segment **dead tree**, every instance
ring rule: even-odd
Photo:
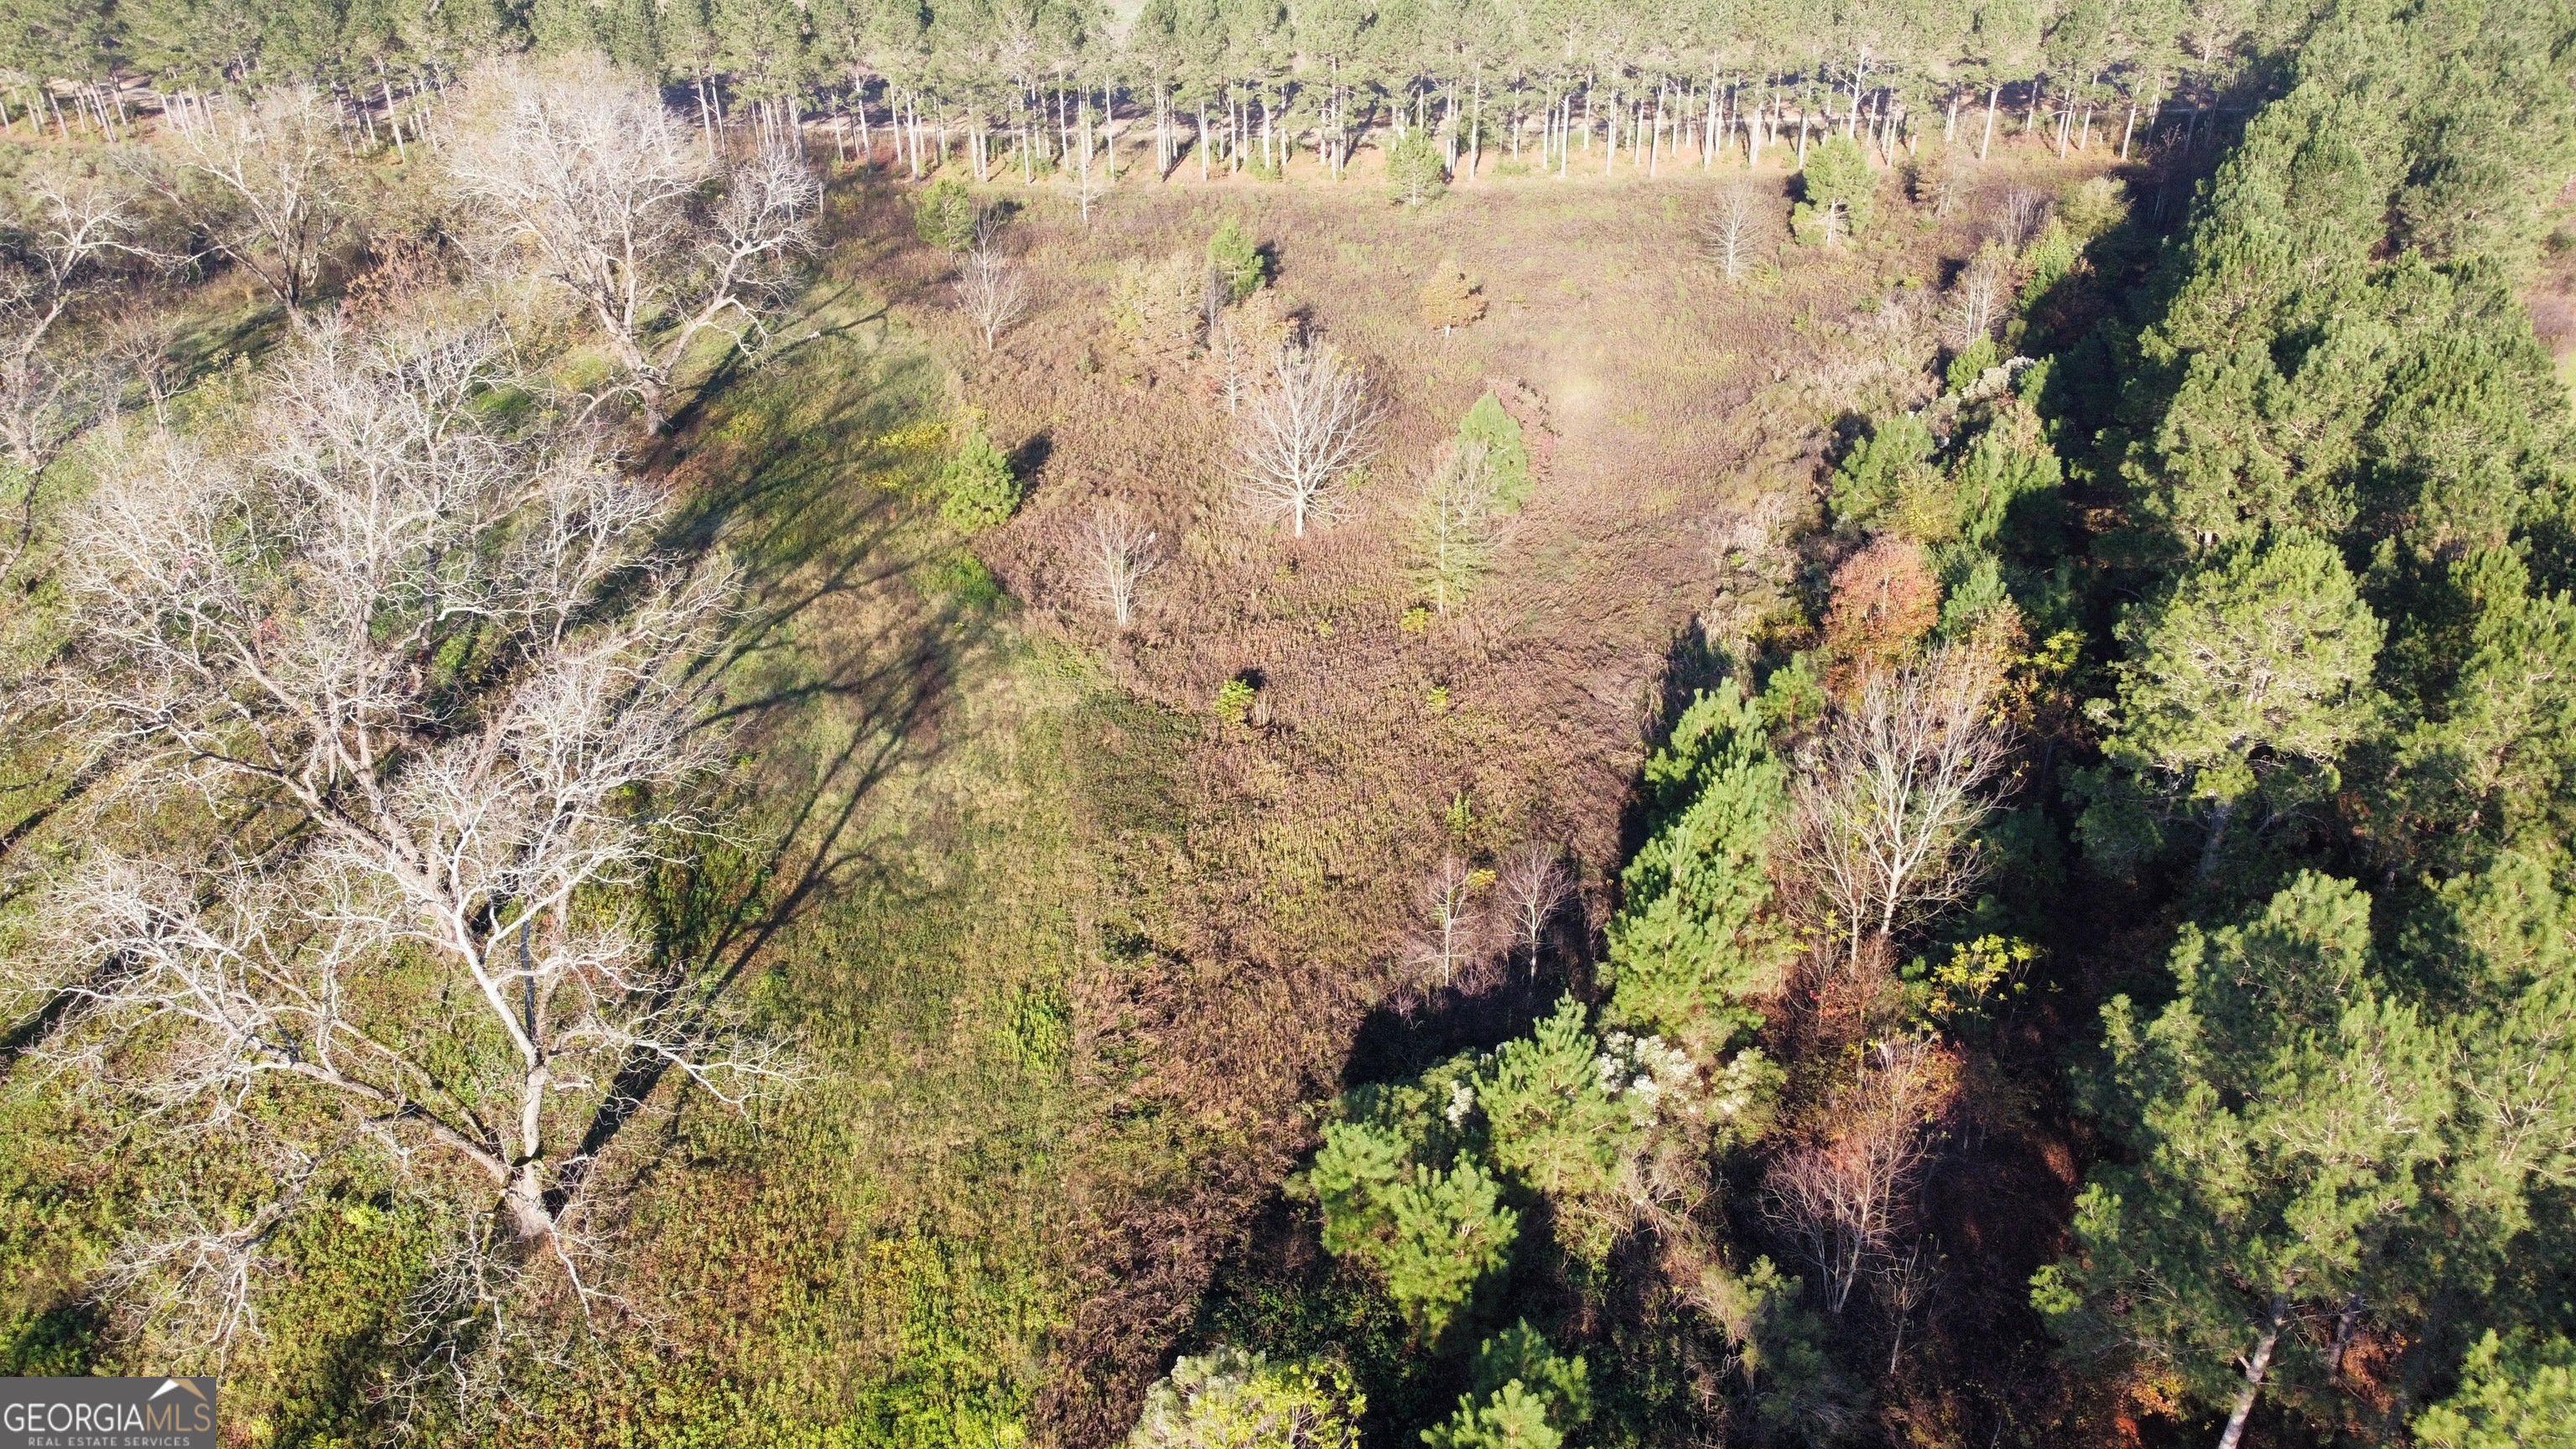
[[[1997,243],[1987,243],[1963,269],[1952,289],[1949,308],[1952,340],[1962,350],[1978,342],[1991,339],[2010,300],[2011,284],[2009,252]]]
[[[1572,895],[1573,882],[1558,848],[1532,843],[1506,863],[1498,874],[1499,894],[1513,933],[1513,944],[1532,976],[1536,974],[1548,931]]]
[[[540,68],[499,62],[477,75],[472,119],[444,154],[459,189],[488,223],[486,258],[498,268],[523,262],[537,279],[568,294],[599,331],[653,432],[665,426],[676,373],[702,339],[718,334],[742,350],[769,340],[768,310],[790,279],[789,263],[810,248],[820,186],[793,147],[773,146],[723,168],[652,87],[623,78],[602,63],[568,59]]]
[[[278,87],[247,106],[228,105],[211,112],[204,124],[172,130],[165,144],[137,154],[143,176],[204,236],[213,250],[252,274],[289,310],[305,301],[350,217],[345,144],[336,107],[310,86]]]
[[[1423,879],[1416,891],[1417,924],[1407,947],[1407,962],[1432,987],[1446,987],[1457,982],[1475,962],[1484,947],[1486,919],[1475,898],[1492,877],[1476,871],[1451,854]]]
[[[138,222],[132,193],[100,176],[37,161],[18,177],[20,202],[0,258],[0,452],[5,452],[5,491],[16,519],[12,537],[0,560],[0,580],[9,576],[32,544],[40,510],[43,478],[65,445],[102,409],[112,408],[113,384],[104,370],[56,344],[55,331],[94,290],[114,258],[146,256],[135,243]]]
[[[1702,235],[1723,276],[1730,281],[1740,279],[1771,236],[1770,204],[1754,183],[1738,178],[1722,186],[1702,223]]]
[[[978,222],[974,241],[962,259],[955,288],[960,308],[975,326],[987,353],[994,350],[1000,336],[1018,322],[1026,309],[1026,290],[1019,268],[999,247],[997,230],[987,218]]]
[[[78,641],[58,689],[76,722],[127,764],[112,787],[141,795],[191,789],[240,826],[215,844],[98,858],[62,883],[47,907],[49,948],[9,962],[14,984],[65,1006],[35,1055],[127,1094],[171,1124],[321,1153],[298,1129],[388,1155],[454,1222],[491,1224],[453,1234],[515,1264],[555,1262],[586,1312],[601,1293],[583,1227],[593,1194],[586,1139],[615,1123],[653,1079],[673,1073],[729,1104],[780,1078],[780,1057],[736,1030],[722,1002],[616,904],[681,839],[708,828],[692,788],[726,749],[704,719],[689,670],[711,648],[730,585],[647,552],[664,501],[577,435],[512,433],[481,404],[506,375],[497,330],[367,342],[321,328],[273,376],[246,457],[210,458],[166,436],[110,456],[65,554]]]
[[[1427,479],[1414,539],[1421,580],[1437,612],[1446,615],[1492,567],[1495,538],[1500,512],[1495,471],[1487,449],[1482,442],[1459,440],[1447,446]]]
[[[1328,342],[1294,342],[1273,352],[1267,376],[1252,392],[1238,416],[1237,442],[1247,489],[1258,506],[1289,521],[1293,536],[1302,537],[1309,522],[1328,522],[1337,512],[1331,489],[1369,455],[1377,413],[1365,376]]]
[[[1896,667],[1871,669],[1853,698],[1831,711],[1812,765],[1795,786],[1790,862],[1833,912],[1833,928],[1848,937],[1849,967],[1856,972],[1871,933],[1883,941],[1966,895],[1983,874],[1973,835],[1996,807],[1990,793],[2007,766],[2011,732],[1989,709],[2000,671],[1990,648],[1959,643]]]
[[[1109,611],[1116,627],[1123,629],[1130,625],[1141,582],[1161,565],[1156,532],[1139,521],[1124,504],[1112,503],[1096,508],[1083,534],[1083,551],[1089,587],[1102,606]]]
[[[1998,221],[1998,238],[2008,246],[2015,249],[2025,246],[2039,235],[2047,220],[2050,202],[2044,193],[2026,187],[2014,187],[2007,194]]]
[[[1789,1151],[1774,1163],[1765,1178],[1765,1215],[1818,1271],[1827,1311],[1842,1313],[1855,1286],[1887,1256],[1911,1223],[1913,1198],[1933,1149],[1927,1126],[1940,1093],[1930,1049],[1918,1039],[1908,1038],[1876,1044],[1864,1061],[1860,1080],[1845,1091],[1834,1118],[1843,1128],[1836,1138]]]
[[[1933,1240],[1919,1237],[1902,1249],[1886,1252],[1874,1268],[1875,1288],[1892,1324],[1888,1374],[1893,1375],[1899,1367],[1907,1329],[1914,1315],[1930,1302],[1940,1280],[1944,1260]]]

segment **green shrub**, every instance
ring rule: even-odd
[[[942,472],[943,516],[954,526],[971,534],[997,525],[1011,518],[1022,499],[1022,486],[1013,474],[1008,457],[991,440],[979,420],[971,420],[955,454]]]
[[[2017,310],[2027,313],[2073,270],[2081,256],[2082,244],[2060,218],[2051,217],[2039,235],[2024,250],[2020,259],[2026,278],[2016,297]]]
[[[1999,349],[1991,338],[1981,337],[1953,357],[1946,370],[1944,383],[1951,393],[1963,393],[1979,379],[1985,371],[1997,365],[2001,360]]]
[[[1419,207],[1437,199],[1446,191],[1447,171],[1440,150],[1427,131],[1416,128],[1394,143],[1388,153],[1387,180],[1390,197],[1396,203],[1410,207]]]
[[[1230,300],[1240,301],[1259,289],[1267,279],[1267,260],[1260,252],[1249,234],[1235,217],[1229,216],[1220,225],[1208,244],[1207,259],[1211,268],[1226,286]]]
[[[1219,716],[1231,723],[1244,724],[1258,695],[1255,686],[1245,679],[1237,677],[1226,680],[1220,687],[1215,697],[1214,706]]]
[[[1127,1441],[1131,1449],[1356,1449],[1365,1400],[1342,1365],[1327,1359],[1274,1363],[1259,1354],[1222,1346],[1207,1354],[1178,1359],[1171,1374],[1149,1389],[1140,1419]]]
[[[917,233],[925,243],[953,251],[963,251],[973,243],[977,219],[974,203],[965,183],[958,178],[944,177],[933,182],[918,194],[914,202]]]
[[[1811,651],[1799,651],[1769,676],[1756,703],[1765,724],[1774,729],[1785,729],[1822,718],[1829,701]]]
[[[951,601],[972,608],[983,608],[999,602],[1004,592],[999,581],[984,563],[970,551],[962,549],[932,561],[926,566],[924,578],[925,592],[936,599]]]

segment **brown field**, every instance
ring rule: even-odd
[[[1363,1016],[1415,987],[1401,950],[1416,884],[1448,851],[1483,859],[1528,841],[1565,845],[1581,865],[1587,934],[1604,918],[1632,778],[1670,687],[1803,624],[1823,459],[1837,421],[1928,397],[1945,264],[1967,255],[2006,180],[2000,164],[1945,221],[1907,202],[1891,176],[1872,236],[1832,253],[1788,245],[1733,284],[1707,259],[1696,222],[1727,175],[1646,182],[1491,181],[1410,213],[1370,184],[1120,185],[1085,224],[1065,199],[997,187],[992,197],[1021,207],[1005,234],[1034,286],[1031,315],[987,357],[949,303],[947,256],[910,242],[903,194],[871,191],[854,200],[859,232],[904,242],[844,259],[851,275],[938,343],[953,401],[985,410],[995,440],[1035,466],[1029,503],[978,547],[1035,624],[1101,660],[1118,687],[1206,723],[1184,764],[1180,849],[1126,859],[1148,949],[1112,956],[1076,991],[1084,1057],[1152,1062],[1085,1119],[1149,1110],[1193,1117],[1227,1146],[1188,1192],[1141,1202],[1107,1181],[1083,1195],[1081,1309],[1061,1345],[1041,1419],[1070,1443],[1113,1439],[1187,1323],[1213,1267],[1309,1141],[1304,1105],[1338,1088]],[[1279,307],[1362,362],[1384,408],[1374,460],[1339,522],[1298,540],[1242,503],[1215,358],[1143,353],[1108,320],[1122,262],[1197,256],[1230,214],[1268,251]],[[1494,386],[1531,431],[1543,476],[1464,606],[1408,630],[1405,612],[1423,599],[1406,548],[1422,478],[1465,409]],[[1129,630],[1117,632],[1084,594],[1072,551],[1095,503],[1116,499],[1177,542]],[[1489,314],[1447,335],[1422,324],[1415,296],[1434,265],[1452,257],[1481,283]],[[1218,722],[1213,696],[1235,676],[1261,685],[1253,724]],[[1129,744],[1114,733],[1083,744],[1113,757]],[[2024,184],[2065,185],[2073,166]]]

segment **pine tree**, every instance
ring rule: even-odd
[[[1412,208],[1418,208],[1436,200],[1446,192],[1447,176],[1439,147],[1426,131],[1417,128],[1409,131],[1392,145],[1387,154],[1387,182],[1390,198],[1397,203]]]
[[[1221,223],[1209,242],[1207,252],[1209,266],[1225,289],[1229,300],[1242,301],[1260,288],[1267,279],[1267,260],[1238,219],[1229,215]]]
[[[971,534],[1006,522],[1018,508],[1023,487],[1013,473],[1009,458],[990,439],[979,419],[971,420],[956,452],[942,473],[942,515],[954,526]]]
[[[2116,632],[2127,650],[2116,707],[2105,701],[2096,714],[2115,731],[2104,747],[2112,768],[2186,792],[2209,807],[2201,874],[2208,875],[2230,816],[2266,772],[2296,762],[2332,778],[2340,753],[2370,724],[2375,698],[2369,683],[2384,632],[2334,548],[2313,538],[2293,534],[2270,544],[2245,544],[2187,573],[2160,597],[2124,616]],[[2114,804],[2104,798],[2086,810],[2078,830],[2099,840],[2116,836],[2123,827]]]
[[[1671,1036],[1708,1063],[1733,1050],[1763,1019],[1750,1003],[1773,988],[1785,957],[1784,943],[1766,916],[1773,892],[1767,867],[1772,841],[1789,808],[1786,773],[1771,753],[1767,729],[1757,706],[1731,678],[1713,693],[1698,695],[1645,766],[1649,834],[1621,875],[1621,908],[1608,930],[1606,1021]]]
[[[1802,239],[1829,247],[1839,245],[1844,238],[1866,235],[1874,218],[1877,178],[1859,144],[1849,137],[1833,136],[1814,147],[1799,175],[1802,198],[1792,210],[1792,228]]]
[[[2303,873],[2252,922],[2209,933],[2187,926],[2170,959],[2177,996],[2149,1019],[2124,995],[2104,1007],[2106,1066],[2087,1103],[2135,1154],[2136,1165],[2097,1168],[2077,1202],[2078,1255],[2039,1274],[2033,1297],[2061,1337],[2079,1346],[2124,1341],[2173,1372],[2198,1400],[2230,1411],[2230,1446],[2262,1388],[2277,1375],[2321,1384],[2337,1370],[2289,1332],[2300,1314],[2330,1318],[2350,1304],[2393,1304],[2424,1285],[2392,1245],[2415,1221],[2428,1172],[2443,1161],[2439,1127],[2453,1110],[2446,1044],[2416,1006],[2392,998],[2373,970],[2369,897],[2347,882]]]

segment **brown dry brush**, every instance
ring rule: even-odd
[[[1755,364],[1806,308],[1842,312],[1854,294],[1848,261],[1788,269],[1778,286],[1676,297],[1674,268],[1695,269],[1655,216],[1584,199],[1454,197],[1460,266],[1483,280],[1487,317],[1444,339],[1419,324],[1423,262],[1391,243],[1384,210],[1330,195],[1252,190],[1240,198],[1245,226],[1276,249],[1279,281],[1208,328],[1201,269],[1166,267],[1191,348],[1137,346],[1110,321],[1121,279],[1204,249],[1206,221],[1173,197],[1122,195],[1117,229],[1091,230],[1043,205],[1014,222],[1038,304],[999,353],[970,359],[972,396],[1005,438],[1045,434],[1049,454],[1027,507],[976,547],[1043,625],[1102,658],[1113,683],[1166,707],[1189,735],[1180,789],[1189,828],[1130,858],[1166,920],[1148,959],[1111,965],[1076,991],[1086,1063],[1118,1058],[1155,1064],[1138,1079],[1084,1076],[1104,1112],[1122,1102],[1217,1126],[1189,1138],[1190,1187],[1101,1167],[1083,1189],[1083,1304],[1060,1343],[1036,1420],[1068,1443],[1115,1439],[1221,1258],[1306,1141],[1298,1104],[1333,1090],[1358,1021],[1404,979],[1402,940],[1422,918],[1411,888],[1445,849],[1513,874],[1515,843],[1544,838],[1567,875],[1597,884],[1615,874],[1618,823],[1669,646],[1716,593],[1710,520],[1742,516],[1772,491],[1802,493],[1824,454],[1814,375],[1776,376]],[[1237,505],[1223,354],[1226,333],[1292,317],[1382,378],[1377,477],[1416,477],[1488,386],[1527,430],[1539,482],[1486,582],[1452,614],[1412,631],[1401,620],[1420,594],[1406,572],[1411,490],[1375,483],[1351,491],[1345,516],[1302,537],[1252,526]],[[1160,565],[1123,631],[1084,582],[1083,537],[1103,506],[1123,506],[1160,536]],[[945,262],[900,239],[855,272],[923,308],[945,310]],[[1269,726],[1219,723],[1209,705],[1220,683],[1257,670]],[[1446,838],[1445,807],[1463,792],[1489,836],[1470,847]],[[1515,961],[1529,952],[1517,886],[1497,879],[1479,904],[1512,914]],[[1607,259],[1612,269],[1569,292],[1560,261],[1571,254]],[[1837,347],[1884,350],[1858,331]],[[1766,522],[1766,549],[1793,526]]]

